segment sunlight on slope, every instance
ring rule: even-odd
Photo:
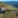
[[[3,6],[5,6],[5,7],[11,10],[16,10],[16,8],[10,5],[7,4]]]

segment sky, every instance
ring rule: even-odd
[[[18,1],[18,0],[0,0],[1,1]]]
[[[18,1],[18,0],[0,0],[1,1]]]

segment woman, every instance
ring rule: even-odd
[[[4,13],[5,13],[7,9],[6,8],[5,9],[3,5],[1,10],[3,14]]]

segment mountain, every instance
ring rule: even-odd
[[[4,3],[12,5],[16,7],[18,7],[18,1],[6,1],[8,2],[4,2]]]

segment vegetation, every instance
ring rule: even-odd
[[[15,10],[17,9],[12,6],[7,4],[6,4],[2,2],[0,2],[0,5],[3,6],[4,4],[5,8],[8,8],[10,10]],[[11,11],[6,11],[4,16],[4,13],[0,18],[5,18],[5,16],[6,14],[6,18],[13,18],[9,15],[11,15]]]

